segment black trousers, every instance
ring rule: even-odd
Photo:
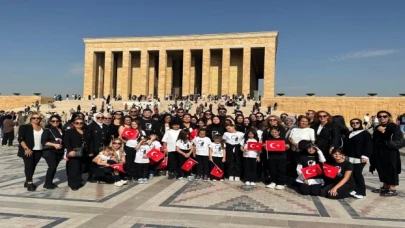
[[[214,163],[224,172],[224,169],[225,163],[222,162],[223,157],[212,157]],[[213,180],[220,180],[220,178],[218,178],[212,175],[210,175],[210,178]],[[211,161],[210,165],[210,169],[211,171],[214,166],[215,166]],[[224,179],[225,177],[225,175],[223,175],[221,179]]]
[[[168,155],[168,171],[170,174],[174,174],[177,173],[177,154],[179,153],[175,152],[169,152]]]
[[[145,179],[146,177],[146,180],[149,176],[148,172],[149,168],[149,163],[136,163],[136,177],[139,179]]]
[[[95,167],[96,169],[97,164],[93,162],[93,158],[94,160],[95,156],[89,156],[91,157],[87,157],[85,163],[87,164],[85,164],[87,168],[88,172],[88,179],[93,179],[94,177]]]
[[[245,157],[244,160],[244,181],[251,182],[256,182],[257,178],[257,163],[256,158],[249,158]]]
[[[177,173],[178,173],[178,177],[186,177],[190,176],[191,172],[191,168],[189,171],[186,171],[181,168],[185,162],[188,158],[184,157],[182,154],[178,153],[176,153],[177,155],[178,168]],[[185,153],[189,153],[189,151],[185,150],[182,151]]]
[[[362,172],[366,164],[364,163],[360,163],[362,164],[353,164],[353,176],[356,186],[356,193],[365,196],[366,194],[366,190],[365,181]]]
[[[3,146],[7,144],[8,146],[12,146],[12,143],[14,139],[14,130],[11,130],[13,131],[7,133],[3,133],[4,135],[2,140],[2,144]]]
[[[240,177],[241,175],[241,161],[242,155],[240,151],[240,145],[232,145],[227,143],[226,146],[226,168],[227,176],[230,177],[228,176]]]
[[[196,155],[196,159],[198,163],[197,166],[197,175],[202,176],[206,176],[208,177],[210,173],[209,166],[209,157],[207,156]]]
[[[284,185],[285,183],[285,178],[287,162],[286,159],[277,159],[269,158],[268,161],[270,172],[271,182],[277,183],[275,184],[277,185]]]
[[[302,195],[308,195],[317,196],[321,195],[321,184],[309,185],[301,183],[300,184],[300,191]]]
[[[24,170],[26,178],[26,182],[33,182],[33,175],[35,171],[36,167],[42,156],[42,150],[38,150],[40,151],[31,151],[33,152],[31,156],[25,156],[23,157],[24,165]]]
[[[124,166],[124,169],[129,177],[135,177],[136,173],[135,168],[135,160],[136,152],[135,148],[124,146],[124,149],[126,154],[125,156],[126,162]]]
[[[355,189],[354,186],[353,186],[346,184],[345,184],[338,189],[337,191],[337,195],[335,196],[330,195],[328,192],[328,191],[332,189],[336,184],[332,184],[325,186],[321,191],[321,196],[332,199],[342,199],[347,198],[351,196],[350,193],[352,191]]]
[[[63,157],[63,153],[55,153],[52,151],[53,152],[49,152],[48,156],[44,158],[48,166],[47,172],[46,175],[45,185],[51,185],[53,184],[53,180],[58,166]]]
[[[69,159],[66,164],[68,186],[72,188],[80,188],[82,185],[82,172],[83,174],[82,165],[82,158],[69,158]]]

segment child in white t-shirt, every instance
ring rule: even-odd
[[[181,168],[187,160],[191,157],[192,157],[194,149],[190,140],[190,134],[189,130],[185,129],[182,129],[179,134],[178,139],[176,142],[177,159],[178,163],[178,178],[180,182],[184,182],[184,177],[186,177],[191,182],[192,178],[190,171],[186,171]]]
[[[217,134],[213,136],[214,142],[210,144],[209,148],[210,148],[209,160],[212,162],[211,166],[211,170],[215,165],[219,167],[224,173],[224,165],[226,161],[225,143],[222,142],[222,136],[219,134]],[[222,178],[219,178],[211,175],[211,179],[212,181],[216,181],[218,180],[223,181],[225,176],[223,174]]]
[[[165,154],[168,158],[168,174],[169,172],[168,178],[169,180],[175,178],[177,171],[177,161],[176,144],[180,131],[180,122],[175,119],[171,124],[171,129],[167,130],[164,135],[162,139]]]
[[[206,137],[206,130],[205,128],[201,128],[198,132],[198,136],[193,139],[193,144],[195,149],[196,159],[198,163],[197,166],[197,173],[196,180],[200,180],[202,177],[204,181],[208,181],[208,177],[210,172],[209,167],[209,147],[211,143],[211,142],[210,138]]]
[[[136,176],[138,179],[138,183],[141,184],[148,183],[148,179],[149,161],[149,157],[145,154],[151,150],[151,146],[148,143],[148,139],[145,137],[140,137],[137,145],[135,149],[136,151],[135,162],[136,166]]]
[[[252,129],[251,129],[246,132],[246,133],[243,141],[240,143],[241,147],[241,151],[243,151],[244,167],[244,176],[245,184],[255,186],[256,184],[256,179],[257,173],[256,171],[257,167],[257,163],[260,162],[260,158],[259,153],[260,155],[261,148],[253,149],[248,149],[248,143],[250,142],[255,143],[259,142],[259,139],[256,130]]]

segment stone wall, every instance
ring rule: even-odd
[[[54,98],[49,97],[33,96],[0,96],[0,110],[9,110],[17,108],[23,108],[25,104],[30,106],[37,101],[38,101],[42,104],[47,104],[49,100],[50,101],[54,101]]]
[[[268,105],[273,105],[276,101],[278,104],[278,110],[282,110],[289,114],[305,114],[308,109],[317,110],[315,111],[324,110],[329,112],[333,115],[339,114],[344,116],[346,121],[348,121],[352,118],[358,118],[362,119],[367,112],[370,116],[374,115],[381,110],[388,110],[395,118],[399,115],[405,113],[405,97],[276,97],[269,99],[263,99],[261,111],[265,112]]]

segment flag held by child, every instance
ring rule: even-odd
[[[250,150],[261,151],[262,147],[263,147],[263,143],[257,142],[248,142],[247,145],[247,150]]]
[[[267,140],[266,143],[266,148],[268,152],[274,152],[272,151],[281,152],[286,150],[286,148],[285,141],[283,140]]]
[[[316,164],[316,165],[305,167],[307,168],[302,168],[301,171],[305,179],[309,179],[309,178],[317,176],[322,174],[322,171],[319,165],[320,164]]]
[[[125,128],[121,134],[122,137],[129,139],[136,139],[138,137],[138,133],[139,133],[137,130],[129,128]]]
[[[158,165],[157,169],[163,169],[167,167],[168,161],[168,157],[164,157],[164,158],[160,164]]]
[[[190,158],[182,165],[181,169],[182,169],[188,172],[190,170],[191,170],[192,167],[198,163],[198,162],[191,158]]]
[[[218,166],[214,165],[214,166],[210,173],[211,175],[217,177],[217,178],[221,179],[224,173]]]
[[[161,160],[164,156],[164,154],[159,150],[155,148],[152,149],[148,152],[146,154],[149,158],[155,162],[157,162]]]
[[[112,168],[113,168],[113,169],[118,171],[122,173],[126,173],[123,168],[123,164],[121,163],[117,164],[113,164],[109,166]]]
[[[323,164],[323,172],[325,176],[333,179],[335,178],[339,171],[339,168],[337,168],[333,166],[325,164]]]

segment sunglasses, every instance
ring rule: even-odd
[[[55,120],[53,120],[49,122],[53,123],[59,123],[61,121]]]
[[[121,143],[119,142],[114,142],[111,144],[117,145],[121,145]]]
[[[73,124],[78,125],[83,125],[85,123],[83,122],[76,122]]]
[[[96,117],[96,119],[104,119],[104,117]]]
[[[269,119],[269,121],[278,121],[275,119]]]
[[[42,120],[42,118],[40,117],[32,117],[31,120]]]
[[[319,117],[323,118],[328,117],[328,115],[319,115]]]
[[[360,124],[360,122],[351,122],[352,126],[354,124]]]
[[[111,118],[105,118],[103,119],[108,120],[113,119]]]
[[[380,115],[376,117],[380,118],[384,118],[384,119],[389,117],[387,116],[389,115]]]

